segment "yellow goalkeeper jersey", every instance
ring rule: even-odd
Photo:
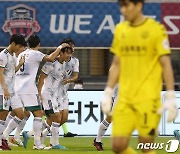
[[[129,22],[127,21],[117,24],[115,30],[111,50],[114,54],[120,58],[120,68],[119,85],[121,85],[119,92],[119,101],[131,103],[135,103],[142,102],[147,100],[160,99],[160,92],[162,89],[162,68],[159,59],[159,57],[166,54],[170,54],[168,38],[166,31],[163,25],[151,18],[147,18],[141,25],[135,26],[131,26]]]

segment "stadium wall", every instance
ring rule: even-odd
[[[99,127],[100,122],[104,119],[104,115],[102,113],[100,109],[100,103],[103,93],[103,91],[83,91],[85,90],[79,91],[68,91],[69,99],[69,119],[67,124],[70,132],[76,133],[81,136],[92,136],[96,135]],[[158,131],[159,135],[167,136],[168,135],[173,135],[173,131],[176,129],[179,129],[180,125],[180,114],[178,116],[172,123],[168,123],[166,122],[167,118],[167,112],[163,113],[163,114],[160,122]],[[32,114],[26,125],[24,129],[28,131],[32,128],[32,123],[33,121]],[[176,91],[176,100],[178,107],[180,113],[180,92],[180,91]],[[166,102],[165,101],[165,93],[163,90],[161,94],[162,103]],[[110,135],[111,133],[111,124],[106,133],[106,135]],[[63,131],[61,130],[59,135],[63,135]],[[136,130],[133,134],[133,135],[137,135],[137,131]]]

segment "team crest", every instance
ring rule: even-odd
[[[24,35],[26,39],[35,32],[39,32],[40,30],[40,26],[36,20],[36,10],[33,8],[23,4],[20,4],[12,7],[8,7],[7,10],[7,19],[4,24],[2,28],[4,32],[8,32],[11,34],[9,35],[16,34],[20,34]]]

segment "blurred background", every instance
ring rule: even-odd
[[[0,0],[0,51],[7,46],[9,41],[9,36],[14,33],[22,33],[27,39],[30,34],[36,34],[40,36],[41,40],[41,46],[40,50],[44,53],[49,53],[56,49],[63,38],[72,38],[76,44],[74,56],[78,58],[80,62],[80,77],[83,81],[84,85],[84,89],[96,89],[100,90],[104,89],[107,78],[108,72],[113,56],[109,51],[113,36],[113,31],[117,23],[124,20],[119,11],[119,7],[116,0],[17,0],[19,1],[11,0]],[[144,7],[144,14],[153,18],[154,18],[164,24],[167,30],[169,36],[171,49],[172,49],[172,61],[176,85],[176,90],[180,90],[180,0],[146,0],[146,3]]]

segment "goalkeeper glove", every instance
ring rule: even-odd
[[[112,102],[112,97],[113,89],[109,87],[106,87],[104,91],[104,93],[101,103],[101,108],[104,114],[109,115],[111,114]]]
[[[168,124],[169,123],[171,122],[176,118],[178,111],[175,101],[175,92],[172,90],[170,90],[166,92],[165,98],[165,102],[162,106],[158,111],[159,114],[162,114],[166,109],[168,113],[167,119]]]

